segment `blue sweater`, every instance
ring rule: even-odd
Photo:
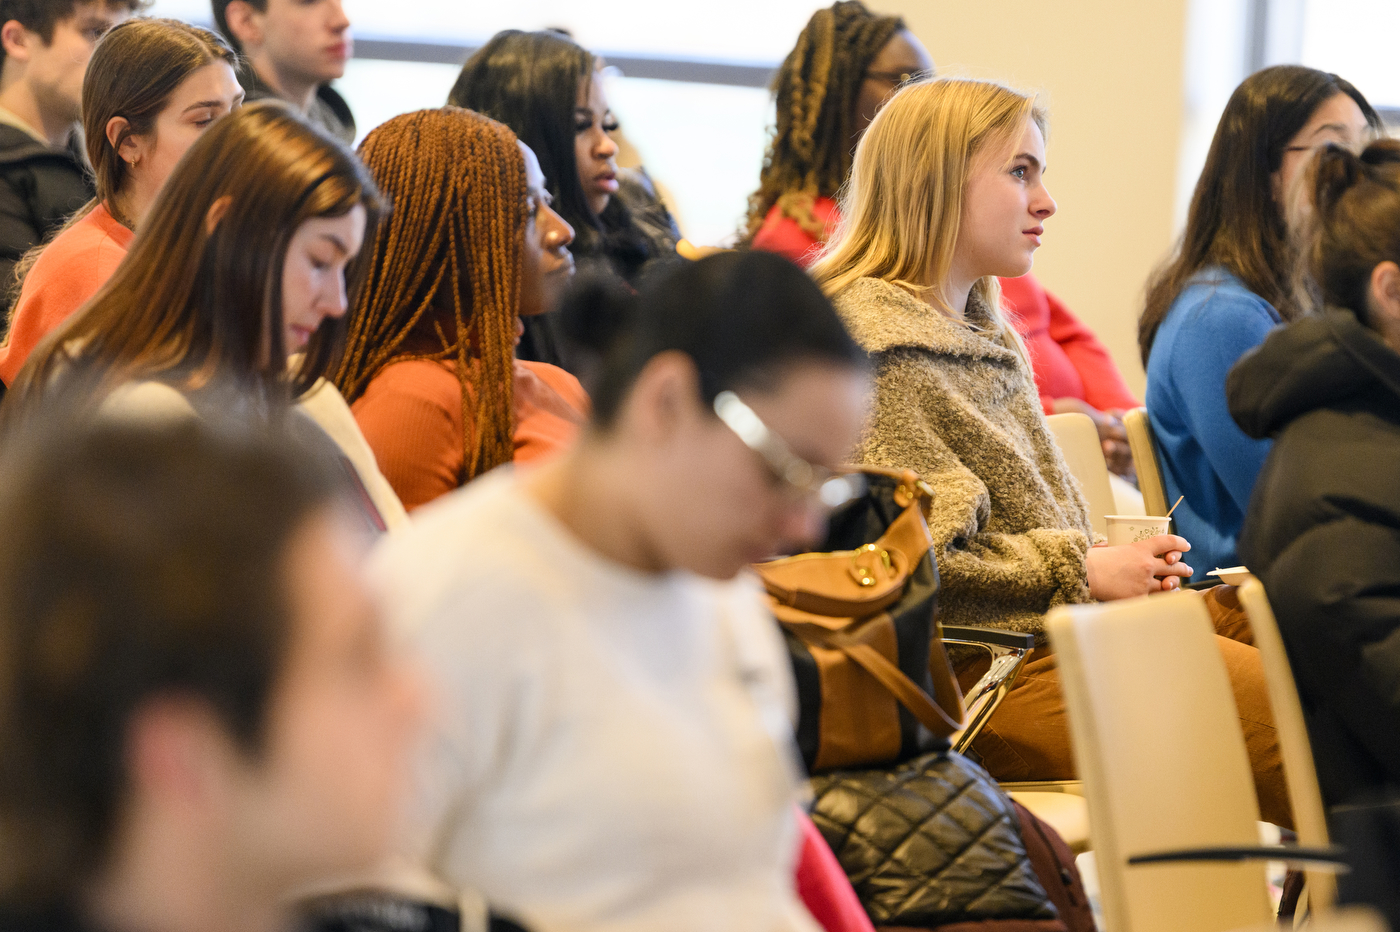
[[[1249,439],[1229,415],[1225,391],[1226,373],[1245,352],[1261,343],[1282,318],[1275,309],[1231,274],[1217,267],[1204,269],[1192,278],[1171,306],[1156,335],[1148,360],[1146,404],[1158,444],[1168,505],[1185,496],[1173,515],[1176,532],[1191,542],[1193,548],[1184,559],[1195,571],[1191,581],[1202,581],[1210,569],[1238,565],[1236,544],[1256,478],[1268,453],[1271,441]]]

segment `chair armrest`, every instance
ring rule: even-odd
[[[1034,635],[991,628],[954,626],[942,627],[943,643],[973,646],[983,649],[991,655],[990,667],[965,695],[967,716],[965,728],[951,737],[952,750],[962,753],[967,750],[1011,688],[1035,643]]]
[[[1344,859],[1345,849],[1339,845],[1315,847],[1291,846],[1213,846],[1152,853],[1128,857],[1127,862],[1130,866],[1159,863],[1268,861],[1283,862],[1292,868],[1304,868],[1315,870],[1346,872],[1348,867]]]
[[[1035,637],[1031,634],[992,628],[964,626],[942,626],[943,638],[945,642],[994,645],[1029,650],[1035,646]]]

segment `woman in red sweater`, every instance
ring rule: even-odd
[[[759,190],[750,198],[750,212],[742,241],[756,248],[779,253],[805,267],[812,263],[841,218],[836,196],[848,177],[856,145],[878,109],[902,82],[934,71],[932,58],[899,17],[874,15],[859,2],[839,2],[812,15],[777,77],[777,128],[766,157]],[[1131,458],[1121,420],[1123,411],[1138,404],[1103,344],[1030,274],[1002,281],[1004,302],[1028,349],[1045,413],[1083,412],[1095,420],[1110,468],[1123,475],[1131,472]]]
[[[553,209],[536,157],[506,126],[470,111],[451,106],[402,115],[377,128],[362,143],[360,154],[395,209],[367,244],[368,274],[354,294],[349,319],[349,345],[336,379],[385,475],[407,509],[413,510],[503,462],[540,460],[562,449],[574,439],[589,409],[587,396],[575,377],[553,365],[515,360],[514,347],[522,331],[520,319],[552,308],[575,267],[568,249],[574,231]]]

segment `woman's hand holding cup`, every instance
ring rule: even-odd
[[[1109,521],[1110,545],[1091,548],[1087,557],[1088,582],[1091,596],[1101,601],[1129,598],[1180,587],[1181,579],[1193,575],[1193,568],[1181,561],[1182,554],[1190,549],[1189,541],[1179,536],[1162,532],[1126,543],[1113,544],[1113,522]],[[1167,521],[1163,518],[1147,520]]]

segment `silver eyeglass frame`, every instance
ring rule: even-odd
[[[835,508],[863,494],[866,488],[864,477],[858,473],[841,473],[810,462],[794,453],[783,439],[775,432],[732,390],[719,392],[714,401],[714,409],[717,416],[743,443],[757,454],[773,474],[798,497],[814,497],[826,507]]]

